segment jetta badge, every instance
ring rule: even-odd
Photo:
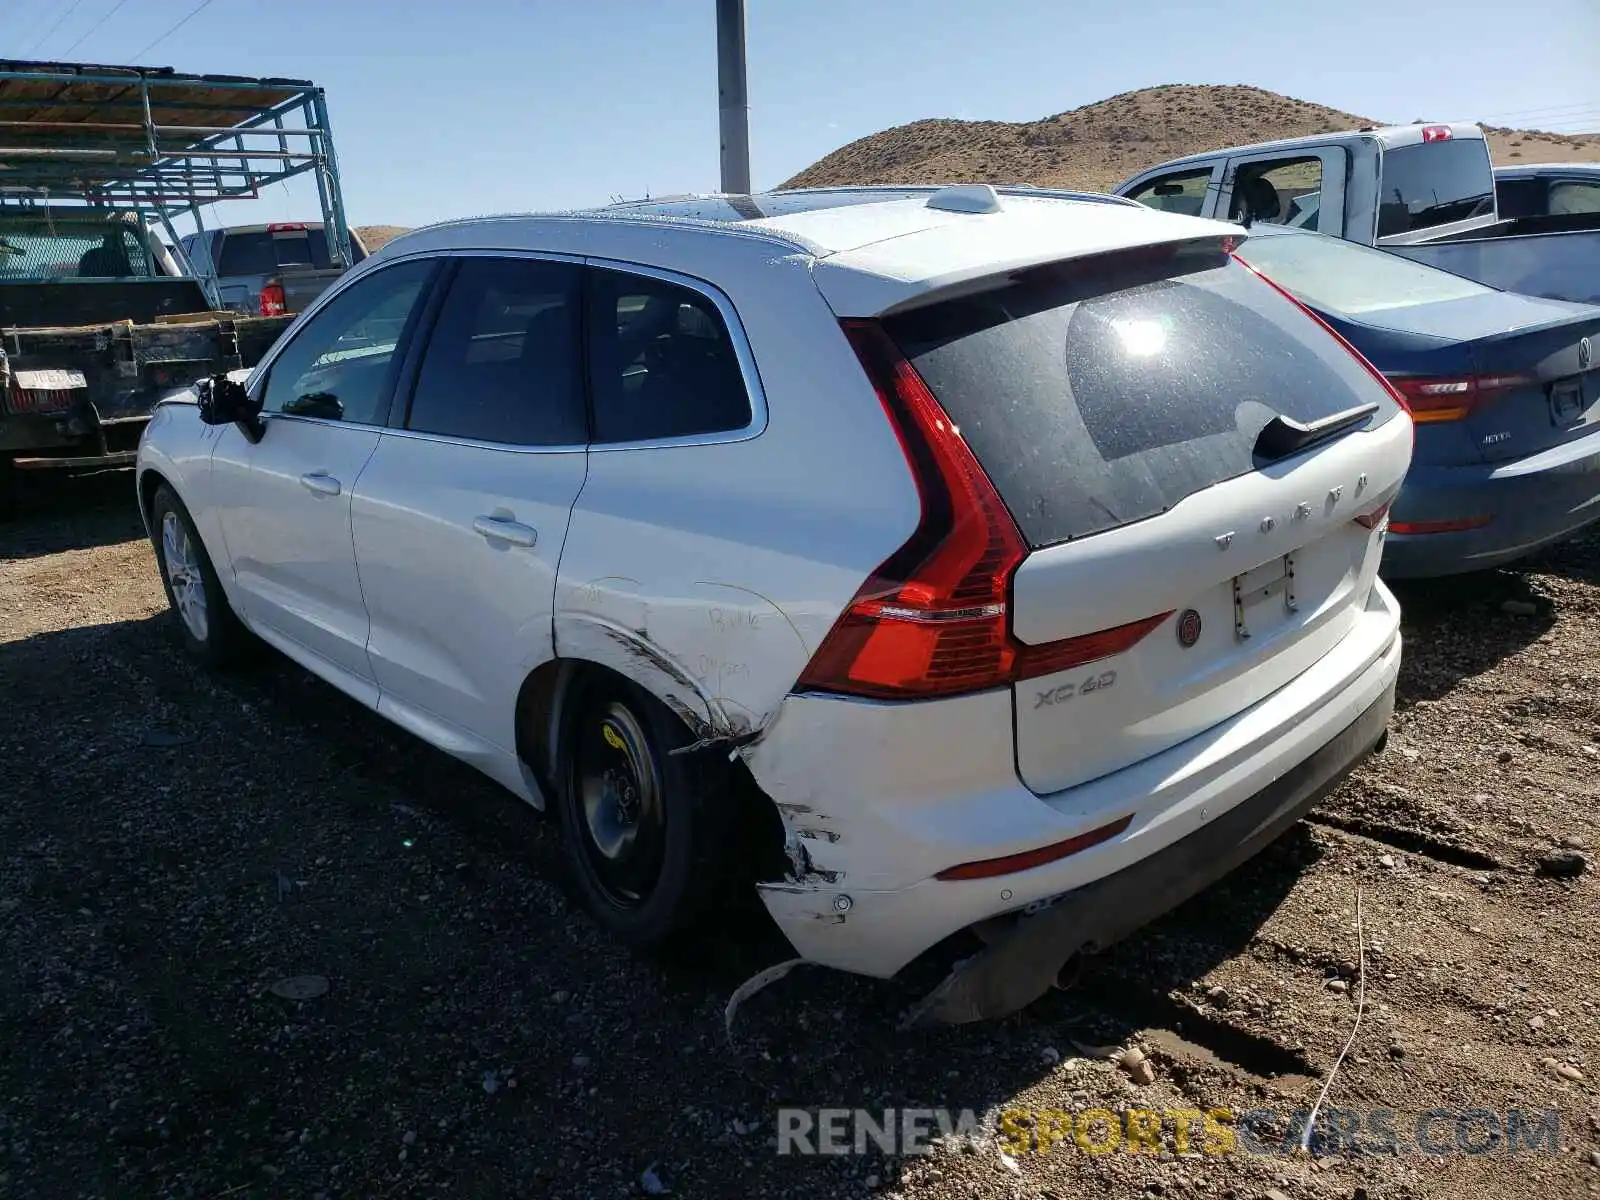
[[[1179,617],[1177,623],[1177,635],[1180,645],[1186,648],[1193,647],[1198,640],[1202,629],[1202,619],[1198,611],[1191,608],[1184,611]]]
[[[1592,350],[1589,337],[1583,337],[1578,344],[1578,367],[1580,371],[1588,370],[1591,364]]]

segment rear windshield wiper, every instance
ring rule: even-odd
[[[1362,423],[1379,411],[1378,403],[1368,403],[1304,424],[1277,413],[1261,430],[1254,444],[1253,453],[1257,458],[1270,462],[1289,457],[1313,445],[1341,434]]]

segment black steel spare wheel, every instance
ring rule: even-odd
[[[597,885],[608,901],[619,908],[636,908],[647,899],[660,873],[666,845],[667,826],[661,778],[648,737],[632,710],[617,700],[603,705],[575,732],[574,763],[586,851]]]
[[[597,666],[574,677],[561,702],[560,756],[555,799],[565,853],[576,888],[589,912],[616,937],[636,947],[660,945],[693,927],[728,879],[729,796],[725,755],[675,752],[695,740],[683,722],[637,685]]]

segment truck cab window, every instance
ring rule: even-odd
[[[1128,194],[1131,199],[1160,211],[1192,216],[1202,216],[1207,187],[1213,169],[1209,167],[1163,175],[1146,183]]]
[[[1235,171],[1229,207],[1229,219],[1289,225],[1311,230],[1317,230],[1322,182],[1322,162],[1316,155],[1295,158],[1243,163]]]

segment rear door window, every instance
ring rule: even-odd
[[[1321,157],[1313,155],[1294,158],[1241,163],[1234,173],[1229,208],[1229,219],[1240,220],[1248,216],[1251,221],[1276,224],[1292,224],[1297,227],[1315,230],[1318,224],[1323,168]]]
[[[528,259],[471,256],[462,260],[428,341],[412,398],[407,427],[415,431],[516,446],[572,446],[586,442],[581,346],[581,267],[574,263]]]
[[[1035,548],[1101,532],[1159,514],[1195,492],[1254,470],[1255,438],[1276,413],[1305,423],[1372,401],[1380,406],[1374,421],[1382,424],[1398,411],[1386,390],[1312,320],[1246,268],[1213,250],[1184,250],[1173,256],[1105,256],[1032,272],[999,289],[890,317],[886,327],[958,426],[1030,543]]]
[[[752,410],[735,344],[716,302],[700,291],[660,279],[609,269],[591,269],[587,331],[596,443],[646,441],[738,431],[751,425]]]
[[[1382,156],[1377,235],[1379,239],[1495,213],[1494,180],[1486,143],[1478,137],[1421,143],[1387,149]]]

